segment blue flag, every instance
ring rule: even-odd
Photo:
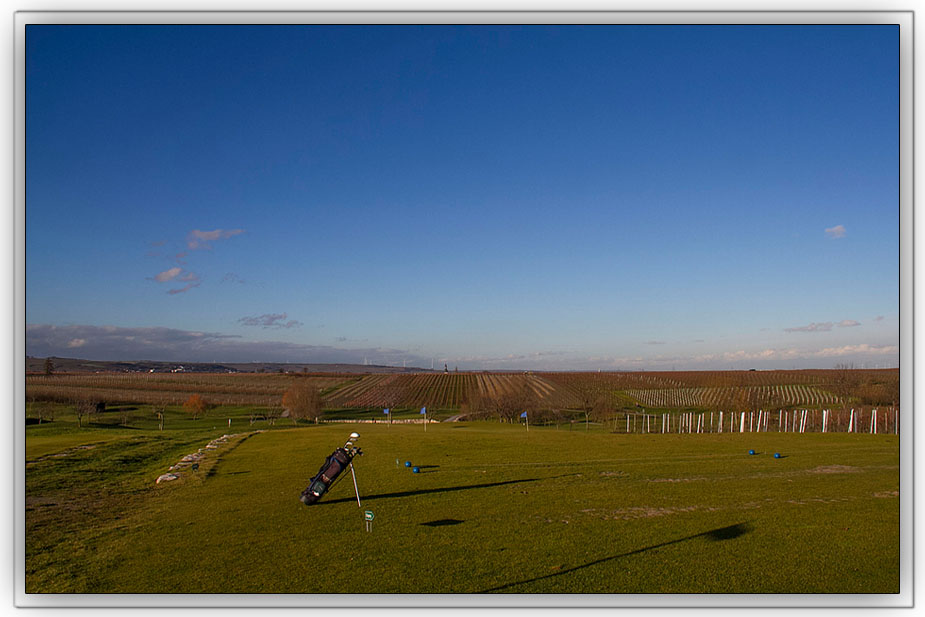
[[[420,413],[421,414],[426,414],[426,407],[422,407]]]
[[[520,416],[520,417],[525,418],[527,417],[527,413],[525,410]]]
[[[383,410],[384,415],[389,413],[389,409],[387,408]]]

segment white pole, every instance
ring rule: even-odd
[[[740,412],[740,425],[739,432],[741,433],[745,432],[745,421],[746,417],[744,412]]]
[[[720,411],[719,412],[718,433],[722,433],[723,427],[723,413],[724,412]]]
[[[351,471],[353,478],[358,505],[361,508],[360,496],[359,495],[357,484],[354,468],[351,461],[350,465]]]

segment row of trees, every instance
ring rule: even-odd
[[[486,396],[476,387],[470,388],[467,392],[460,411],[469,419],[483,419],[496,418],[502,422],[513,422],[526,412],[531,422],[542,423],[570,421],[562,409],[542,405],[539,398],[527,383],[520,390],[501,393],[495,396]],[[608,421],[614,417],[617,412],[635,406],[611,393],[596,392],[589,390],[580,392],[581,402],[578,410],[584,413],[585,421]]]

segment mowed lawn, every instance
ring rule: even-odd
[[[474,422],[421,425],[330,424],[254,432],[239,427],[239,436],[208,454],[199,471],[158,486],[153,482],[173,461],[225,432],[220,429],[166,437],[153,430],[88,437],[95,448],[73,450],[61,459],[49,456],[27,466],[27,592],[152,593],[899,593],[899,449],[897,435],[821,434],[619,435],[600,432]],[[356,429],[364,454],[354,462],[363,506],[359,509],[349,473],[320,503],[306,508],[297,498],[326,456]],[[366,509],[375,513],[370,532],[363,518]],[[417,475],[403,465],[406,460],[421,468]],[[138,453],[125,459],[127,447]]]

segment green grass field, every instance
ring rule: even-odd
[[[532,427],[484,422],[415,425],[326,424],[292,427],[288,422],[248,424],[241,410],[224,410],[215,420],[170,419],[162,432],[149,422],[133,429],[100,424],[78,429],[64,420],[26,427],[26,593],[842,593],[899,593],[899,451],[897,435],[829,434],[614,435],[599,428],[590,431]],[[355,462],[363,508],[358,508],[349,474],[318,504],[306,508],[297,498],[325,458],[354,429],[365,454]],[[239,436],[208,454],[197,472],[184,472],[179,480],[155,486],[155,479],[180,458],[227,432]],[[365,527],[364,510],[375,512],[371,532]],[[421,467],[417,475],[403,465],[405,460]],[[225,415],[236,418],[230,430]]]

